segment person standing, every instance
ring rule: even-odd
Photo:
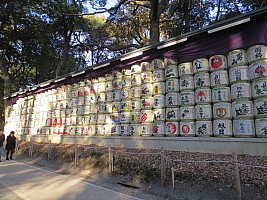
[[[7,141],[5,149],[7,150],[6,159],[7,160],[9,160],[9,153],[11,153],[10,156],[10,160],[14,159],[12,158],[15,148],[16,144],[16,140],[15,133],[14,131],[11,131],[9,136],[7,137]]]
[[[0,131],[0,163],[1,161],[2,154],[3,148],[3,144],[5,140],[5,136],[2,129]]]

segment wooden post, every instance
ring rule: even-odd
[[[75,141],[75,157],[74,161],[75,163],[75,167],[77,167],[77,162],[78,164],[77,159],[78,161],[78,156],[77,143]]]
[[[161,155],[160,153],[161,159],[161,185],[163,186],[165,183],[165,160],[164,156],[165,154],[163,146],[161,149]]]
[[[51,159],[52,148],[51,144],[51,140],[49,140],[48,147],[48,161],[52,160]]]
[[[236,153],[234,153],[233,156],[235,164],[234,165],[234,177],[236,190],[237,200],[241,200],[242,196],[241,195],[240,177],[239,169],[238,158]]]
[[[175,185],[174,172],[173,160],[171,161],[171,165],[172,179],[172,187],[174,191]]]
[[[108,148],[109,156],[109,173],[113,172],[112,171],[112,162],[113,158],[111,146],[110,144]]]
[[[15,155],[19,154],[18,153],[18,148],[19,144],[18,146],[18,141],[16,141],[15,150]]]

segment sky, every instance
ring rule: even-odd
[[[114,6],[117,2],[117,0],[107,0],[107,3],[105,7],[106,8],[108,9]],[[86,5],[88,9],[88,12],[91,13],[95,11],[87,1],[87,5]],[[107,12],[100,15],[103,15],[107,17],[109,16],[109,13]]]

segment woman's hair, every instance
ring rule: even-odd
[[[15,134],[15,132],[13,131],[11,131],[10,134]]]

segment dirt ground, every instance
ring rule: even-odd
[[[181,200],[232,200],[236,199],[236,191],[234,185],[233,170],[233,166],[214,163],[201,165],[198,163],[183,163],[175,165],[174,177],[175,181],[174,190],[172,187],[171,168],[170,164],[166,164],[166,180],[165,185],[161,186],[160,159],[157,155],[153,155],[157,150],[114,149],[114,169],[112,173],[109,173],[109,160],[107,147],[99,149],[80,147],[79,158],[77,165],[75,167],[75,151],[73,145],[56,145],[52,147],[50,160],[48,161],[48,144],[34,144],[32,157],[29,159],[29,151],[30,147],[29,143],[24,143],[20,145],[18,153],[15,158],[20,161],[63,174],[70,174],[81,177],[84,180],[106,188],[147,200],[161,200],[165,199],[174,200],[174,199]],[[267,199],[267,169],[256,170],[240,169],[241,183],[242,199],[247,200],[260,200]],[[169,151],[165,154],[171,157],[182,158],[186,160],[190,159],[207,160],[207,158],[221,160],[225,160],[230,159],[229,155],[217,155]],[[241,162],[245,161],[249,164],[253,163],[263,166],[267,166],[267,157],[239,156]],[[122,155],[118,152],[124,152]]]

